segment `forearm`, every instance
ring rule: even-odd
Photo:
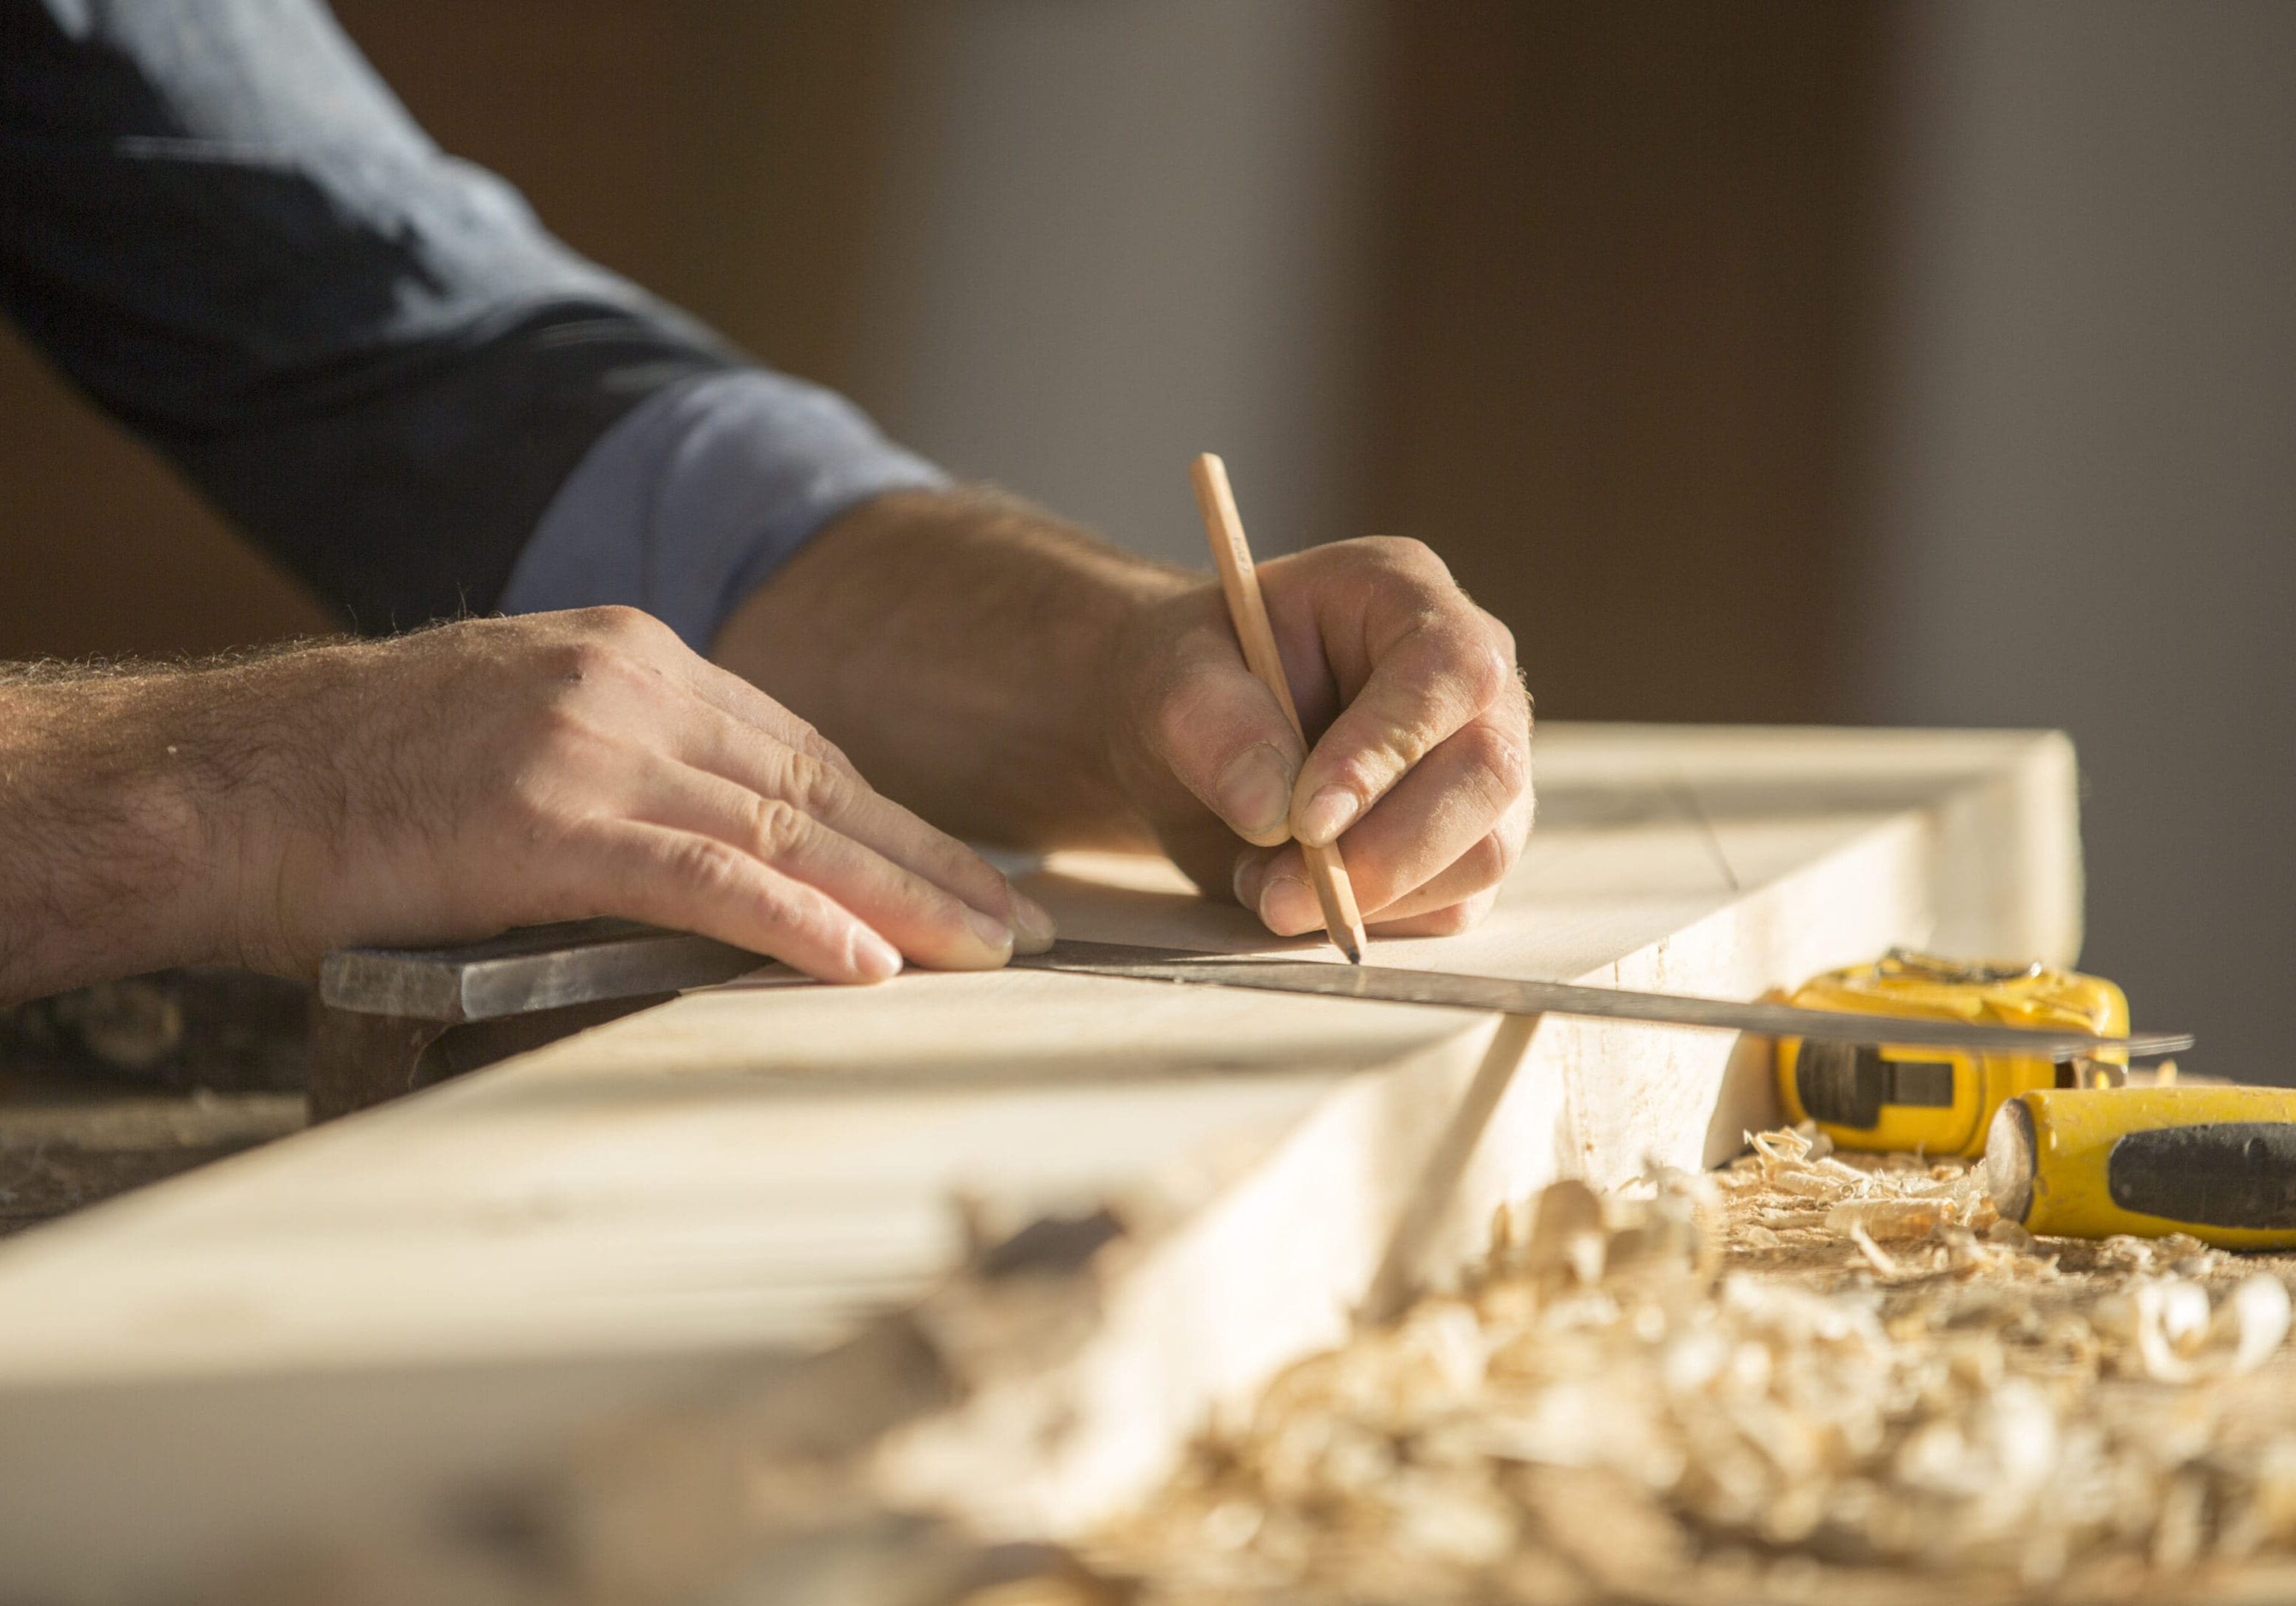
[[[1148,847],[1153,840],[1111,774],[1105,682],[1111,650],[1143,609],[1201,583],[1192,577],[1128,554],[1016,500],[965,491],[895,493],[869,501],[825,529],[735,611],[718,637],[714,656],[813,722],[882,790],[952,832],[1019,846]]]
[[[212,894],[221,861],[199,801],[201,761],[192,734],[176,727],[183,675],[61,676],[0,667],[0,1004],[89,982],[174,964],[230,957],[217,951]]]

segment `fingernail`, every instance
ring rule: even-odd
[[[1312,846],[1324,846],[1335,840],[1354,821],[1360,811],[1360,799],[1353,791],[1334,784],[1318,790],[1300,814],[1295,832],[1301,840]]]
[[[1058,933],[1053,917],[1043,906],[1015,889],[1010,896],[1014,925],[1013,947],[1016,952],[1031,955],[1044,953],[1051,948]]]
[[[1285,874],[1270,880],[1261,892],[1259,907],[1262,921],[1275,934],[1292,937],[1316,929],[1321,922],[1321,908],[1312,889],[1305,882]]]
[[[1257,909],[1259,901],[1259,881],[1265,869],[1265,855],[1254,853],[1245,853],[1238,856],[1232,877],[1232,890],[1236,902],[1245,907]]]
[[[998,957],[1000,963],[1010,955],[1015,944],[1015,935],[1013,929],[1001,921],[983,912],[968,907],[965,911],[967,924],[980,942]]]
[[[1273,747],[1258,742],[1230,762],[1216,787],[1221,815],[1240,833],[1252,837],[1265,836],[1281,830],[1288,812],[1292,783],[1290,768]]]
[[[874,932],[864,929],[857,932],[852,942],[850,958],[855,971],[864,980],[874,982],[888,980],[903,969],[903,959],[895,948]]]

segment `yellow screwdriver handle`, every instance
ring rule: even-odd
[[[2091,1238],[2123,1233],[2153,1237],[2181,1232],[2228,1250],[2296,1249],[2296,1092],[2266,1087],[2177,1087],[2035,1090],[2003,1103],[1988,1136],[1983,1176],[1997,1211],[2038,1234]]]

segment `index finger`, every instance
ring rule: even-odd
[[[1293,793],[1293,834],[1312,846],[1332,842],[1435,748],[1517,686],[1510,641],[1504,627],[1460,594],[1456,607],[1431,612],[1381,654],[1361,690],[1327,728],[1303,765]]]

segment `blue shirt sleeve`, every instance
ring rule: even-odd
[[[935,479],[836,397],[759,369],[706,328],[564,247],[500,178],[439,151],[315,0],[0,0],[0,305],[75,383],[168,456],[221,510],[366,630],[398,628],[465,611],[611,600],[656,608],[694,641],[806,533],[872,490]]]
[[[707,653],[718,627],[741,600],[817,529],[849,507],[884,491],[942,486],[947,477],[925,461],[886,441],[860,411],[833,392],[775,373],[747,368],[664,388],[622,419],[594,447],[553,500],[521,554],[501,600],[503,611],[516,613],[621,602],[641,607],[668,623],[695,651]]]

